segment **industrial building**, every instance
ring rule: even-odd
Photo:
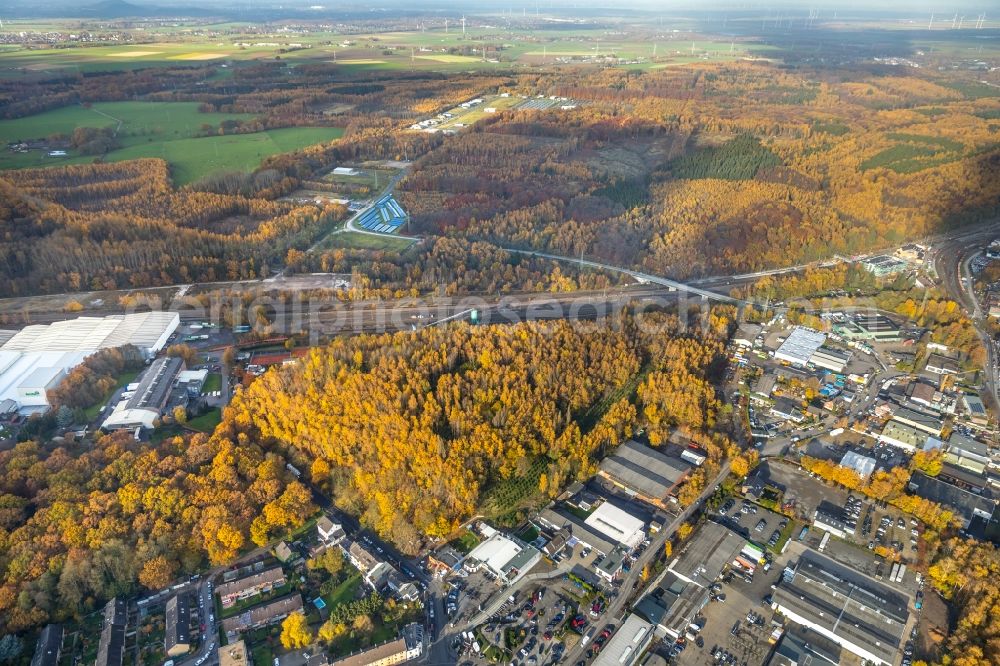
[[[483,569],[500,584],[509,585],[517,581],[541,560],[541,553],[538,549],[517,539],[497,532],[474,548],[466,557],[463,564],[464,568],[470,571],[478,571]]]
[[[777,383],[777,375],[765,371],[755,382],[752,391],[750,399],[759,402],[765,402],[769,401]]]
[[[960,487],[941,478],[931,477],[919,472],[914,472],[911,476],[907,489],[916,496],[932,501],[952,510],[956,516],[962,517],[963,529],[968,529],[972,523],[978,519],[985,522],[990,520],[996,511],[998,503],[996,499],[982,495]]]
[[[0,348],[0,405],[10,400],[14,408],[28,413],[48,410],[49,405],[48,392],[56,387],[69,370],[80,364],[88,356],[100,350],[130,345],[137,347],[146,357],[151,357],[162,349],[179,324],[179,315],[174,312],[150,312],[101,318],[85,317],[43,325],[31,325],[15,333],[5,331],[0,337],[4,341]]]
[[[57,666],[60,658],[64,631],[62,625],[58,624],[49,624],[45,626],[40,635],[31,662],[31,666]]]
[[[884,342],[897,341],[900,339],[900,328],[892,320],[885,316],[880,314],[859,314],[854,316],[854,322],[863,332],[867,339]]]
[[[897,662],[901,647],[906,640],[909,617],[909,600],[900,593],[814,551],[806,550],[795,565],[787,567],[783,577],[772,595],[773,608],[790,620],[828,638],[855,655],[874,664],[889,666]]]
[[[908,265],[903,261],[888,255],[877,255],[866,259],[861,262],[862,267],[878,277],[890,275],[906,270]]]
[[[902,407],[894,412],[893,419],[896,421],[926,433],[935,437],[940,437],[943,425],[940,416],[908,407]]]
[[[605,501],[586,518],[585,524],[604,534],[630,550],[638,546],[646,537],[645,522],[641,519],[634,516],[610,501]]]
[[[887,423],[878,437],[879,441],[898,447],[910,452],[923,448],[929,437],[927,433],[893,419]]]
[[[840,462],[840,466],[852,469],[860,475],[863,479],[867,479],[874,471],[876,466],[876,460],[873,458],[854,451],[847,451]]]
[[[736,332],[733,337],[733,343],[738,346],[748,348],[753,346],[756,339],[762,332],[762,325],[745,322],[740,324]]]
[[[605,556],[609,555],[616,549],[617,544],[602,533],[592,528],[581,519],[574,515],[559,509],[546,508],[537,517],[539,527],[554,532],[566,531],[570,536],[566,544],[573,548],[579,542]]]
[[[957,374],[959,370],[958,364],[953,360],[938,354],[931,354],[928,359],[925,366],[925,370],[930,373],[941,375],[948,374]]]
[[[851,352],[844,350],[836,349],[825,345],[820,347],[809,357],[809,363],[817,367],[829,370],[836,373],[843,372],[852,356]]]
[[[795,623],[786,623],[783,634],[766,666],[836,666],[842,663],[841,656],[842,650],[839,644],[816,632]]]
[[[667,456],[651,448],[630,439],[621,445],[601,462],[599,476],[622,488],[626,493],[654,506],[664,508],[669,504],[669,497],[690,472],[692,465],[678,457]]]
[[[945,445],[943,459],[945,463],[968,470],[977,474],[983,474],[991,463],[991,458],[986,444],[960,433],[953,433]]]
[[[800,366],[807,365],[815,352],[824,344],[827,336],[821,332],[797,325],[775,352],[775,360],[784,361],[793,365]]]
[[[962,398],[965,405],[967,413],[971,421],[985,426],[988,422],[988,414],[982,400],[978,395],[970,394],[964,394]]]
[[[174,357],[164,357],[155,360],[144,373],[136,389],[131,397],[118,403],[101,426],[106,430],[134,429],[138,427],[152,429],[157,419],[161,418],[167,411],[168,404],[186,405],[189,393],[186,388],[175,388],[174,384],[179,374],[184,368],[184,360]]]
[[[844,513],[842,508],[824,500],[819,504],[814,513],[813,525],[819,529],[826,531],[832,535],[842,539],[846,539],[854,534],[854,530],[849,527],[844,520]]]
[[[674,559],[668,564],[668,570],[684,581],[705,588],[709,587],[721,575],[723,571],[741,552],[747,544],[747,540],[721,524],[711,521],[706,521],[683,547]]]
[[[848,340],[857,340],[877,342],[895,342],[901,339],[900,328],[889,318],[880,314],[856,314],[853,318],[834,325],[833,329],[836,334]]]
[[[592,663],[593,666],[628,666],[637,663],[652,641],[654,634],[654,625],[634,613],[627,616],[620,627],[616,632],[607,642]]]
[[[787,397],[781,397],[776,400],[769,413],[778,418],[789,420],[798,423],[805,420],[805,414],[799,401],[791,399]]]
[[[189,598],[182,594],[175,596],[168,600],[165,610],[165,623],[164,644],[165,654],[170,657],[180,656],[187,653],[191,647]]]
[[[658,633],[672,637],[676,639],[684,635],[690,622],[694,620],[709,601],[710,590],[697,584],[690,583],[680,578],[673,572],[668,570],[661,576],[653,590],[634,607],[635,612],[656,626]]]

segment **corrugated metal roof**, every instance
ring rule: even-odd
[[[0,349],[7,351],[94,351],[131,344],[148,350],[168,333],[175,329],[179,322],[179,315],[175,312],[148,312],[99,318],[85,317],[57,322],[47,325],[30,325],[8,339]]]
[[[664,498],[670,490],[691,468],[690,464],[678,458],[672,458],[630,439],[623,444],[610,456],[601,463],[601,470],[617,481],[649,497]]]

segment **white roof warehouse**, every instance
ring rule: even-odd
[[[635,548],[645,539],[645,525],[644,521],[630,514],[610,501],[605,501],[586,518],[585,524],[595,529],[629,548]]]
[[[47,391],[58,385],[67,371],[80,364],[88,356],[102,349],[133,345],[149,357],[161,350],[179,323],[179,315],[174,312],[149,312],[100,318],[86,317],[43,325],[31,325],[12,335],[0,335],[0,340],[7,339],[0,347],[0,403],[8,399],[13,401],[19,409],[44,410],[49,406]]]
[[[483,565],[501,584],[512,584],[534,566],[541,558],[541,552],[532,546],[523,543],[500,533],[496,533],[473,549],[466,557],[464,563],[465,568],[475,572]]]
[[[824,333],[803,327],[795,327],[777,350],[775,354],[775,360],[785,361],[794,365],[805,366],[825,341],[827,337]]]

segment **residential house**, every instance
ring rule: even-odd
[[[191,647],[189,597],[183,593],[170,598],[166,605],[164,643],[165,654],[169,657],[175,657],[188,653]]]
[[[420,624],[412,623],[403,628],[400,637],[395,640],[384,643],[353,654],[333,662],[332,666],[389,666],[406,662],[419,658],[423,652],[423,630]]]
[[[333,521],[328,517],[324,515],[318,521],[316,525],[319,537],[324,542],[332,545],[338,543],[347,536],[341,524]]]
[[[225,634],[230,639],[244,632],[272,625],[281,621],[290,614],[303,608],[302,598],[298,592],[293,594],[252,608],[238,615],[223,620],[222,626]]]
[[[60,657],[64,631],[62,625],[58,624],[48,624],[42,631],[37,642],[34,654],[31,661],[31,666],[58,666]]]
[[[283,586],[286,582],[284,571],[280,566],[275,566],[260,573],[225,583],[217,588],[217,592],[220,598],[223,608],[228,608],[241,601],[266,593]]]
[[[95,666],[121,666],[123,662],[123,656],[127,623],[127,604],[123,598],[116,597],[112,599],[105,605],[103,613],[103,624],[98,646],[98,651]]]

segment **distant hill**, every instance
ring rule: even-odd
[[[146,16],[157,13],[157,8],[136,5],[124,0],[103,0],[95,4],[80,7],[78,11],[80,16],[103,18],[113,18]]]
[[[138,4],[122,0],[101,0],[92,4],[82,5],[54,5],[40,11],[29,3],[21,3],[22,6],[15,5],[12,9],[14,15],[72,17],[106,19],[113,19],[143,17],[156,17],[185,16],[192,17],[225,15],[226,11],[219,8],[213,9],[191,6],[164,6],[156,4]]]

